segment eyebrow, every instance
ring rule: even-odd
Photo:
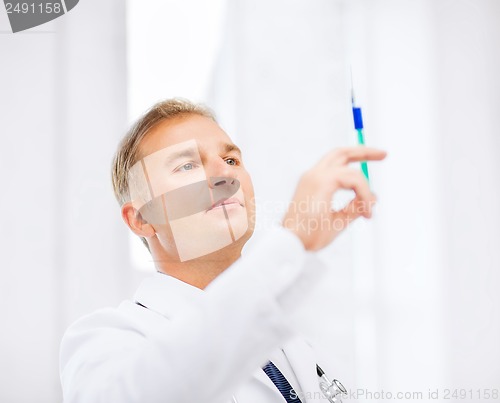
[[[234,151],[240,155],[241,157],[242,153],[241,150],[239,147],[232,143],[225,143],[224,146],[224,151],[227,153]]]
[[[195,157],[199,160],[199,156],[197,151],[193,149],[186,149],[179,151],[168,156],[165,161],[165,164],[168,165],[172,164],[175,161],[182,158],[188,157],[192,158]]]

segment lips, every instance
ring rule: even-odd
[[[230,198],[223,198],[219,200],[212,204],[212,205],[207,211],[211,210],[214,208],[215,208],[219,207],[223,205],[238,204],[238,205],[243,206],[243,205],[238,198],[232,197]]]

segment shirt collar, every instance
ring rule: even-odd
[[[134,300],[147,308],[169,318],[173,317],[175,313],[185,308],[190,305],[198,303],[204,297],[204,291],[169,275],[157,271],[153,276],[147,278],[142,281],[134,296]]]

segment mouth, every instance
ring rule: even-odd
[[[218,208],[222,208],[222,206],[230,206],[235,207],[239,206],[243,207],[243,205],[238,198],[230,197],[232,198],[223,198],[219,200],[212,204],[212,206],[208,209],[205,211],[209,211]]]

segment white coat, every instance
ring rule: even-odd
[[[238,403],[284,403],[283,397],[261,368],[270,359],[280,369],[304,403],[327,401],[320,392],[316,367],[316,359],[310,346],[299,337],[293,317],[294,307],[300,304],[327,269],[314,254],[305,251],[300,241],[288,230],[278,227],[271,230],[235,263],[220,275],[204,291],[159,272],[143,281],[132,300],[123,301],[117,308],[103,308],[80,319],[68,328],[61,343],[60,361],[61,379],[65,403],[230,403],[234,395]]]

